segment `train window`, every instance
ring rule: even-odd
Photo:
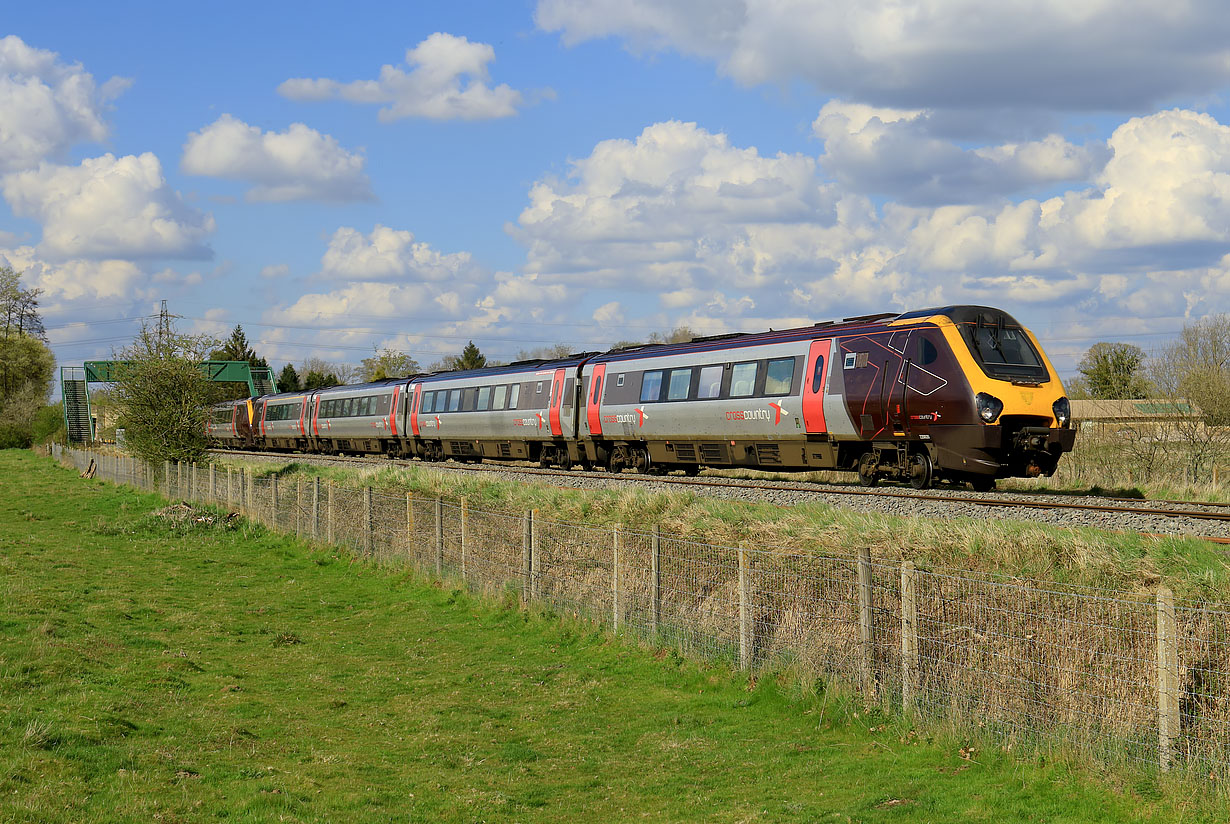
[[[602,380],[602,376],[596,376],[594,380],[594,387],[592,399],[592,405],[598,405],[600,401],[600,397]]]
[[[655,402],[660,400],[663,375],[662,371],[658,370],[644,373],[642,379],[642,386],[640,396],[641,402]]]
[[[425,392],[421,394],[419,410],[420,413],[429,413],[432,411],[435,394],[434,392]]]
[[[817,357],[813,375],[811,391],[814,395],[820,392],[823,383],[825,360],[824,355],[818,355]]]
[[[461,389],[454,389],[449,391],[447,411],[452,412],[458,411],[460,407],[461,395]]]
[[[729,397],[751,397],[754,392],[758,368],[758,362],[735,363],[732,370]]]
[[[508,409],[513,410],[517,409],[519,405],[520,384],[511,384],[509,391]]]
[[[478,390],[477,401],[477,411],[487,411],[490,407],[491,387],[483,387]]]
[[[491,407],[494,410],[501,410],[505,408],[505,402],[507,398],[508,386],[501,385],[494,388],[493,397]]]
[[[935,362],[938,358],[938,349],[932,341],[925,337],[920,337],[917,356],[917,363],[924,366]]]
[[[625,375],[620,373],[617,377],[617,387],[622,387],[624,384]]]
[[[701,367],[697,395],[699,399],[717,398],[720,394],[723,369],[721,365]]]
[[[768,396],[789,394],[791,388],[795,363],[795,358],[791,357],[769,360],[767,366],[764,394]]]
[[[567,409],[572,408],[574,397],[575,379],[570,377],[566,380],[564,388],[564,396],[562,404],[562,408]]]
[[[668,385],[667,400],[671,401],[686,400],[688,395],[691,381],[692,369],[676,369],[671,371]]]
[[[353,415],[354,399],[348,398],[343,401],[343,406],[341,416],[344,417],[348,417]]]
[[[392,401],[392,394],[387,394],[379,397],[376,412],[379,415],[386,415],[390,412]]]
[[[543,381],[538,381],[537,383],[536,394],[540,394],[542,392],[543,386]]]

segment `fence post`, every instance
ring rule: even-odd
[[[540,538],[540,517],[538,509],[531,509],[530,514],[531,522],[530,545],[530,596],[532,601],[540,599],[541,575],[541,548],[542,544]]]
[[[164,460],[163,465],[163,479],[164,497],[170,498],[171,461],[167,460]]]
[[[334,515],[335,511],[334,502],[334,485],[332,481],[329,481],[327,487],[326,533],[326,542],[331,545],[334,543]]]
[[[739,609],[739,652],[740,668],[746,671],[752,668],[754,640],[753,633],[751,579],[748,553],[745,547],[739,545],[737,554],[738,562]]]
[[[1159,587],[1157,594],[1157,684],[1159,751],[1160,767],[1163,772],[1169,770],[1173,761],[1175,743],[1180,733],[1180,711],[1178,671],[1177,627],[1173,592],[1165,587]]]
[[[189,501],[195,502],[197,494],[197,466],[196,462],[189,462],[188,496],[187,497]]]
[[[528,510],[523,517],[523,585],[522,600],[527,605],[531,602],[533,595],[533,586],[532,582],[533,570],[533,510]]]
[[[244,503],[245,515],[250,521],[255,518],[254,506],[253,473],[252,469],[249,468],[244,470],[244,486],[245,490],[244,495],[245,500]]]
[[[177,478],[176,497],[183,499],[184,497],[184,462],[176,460]]]
[[[466,497],[462,497],[460,504],[460,544],[461,566],[461,576],[463,581],[468,581],[467,554],[467,526],[468,506]]]
[[[620,552],[622,540],[622,525],[615,525],[613,532],[612,583],[613,629],[618,632],[620,625],[620,585],[619,570]]]
[[[234,499],[232,487],[232,481],[233,469],[228,466],[226,470],[226,474],[227,496],[226,501],[227,509],[230,510],[234,509]]]
[[[210,503],[212,504],[217,502],[217,488],[216,465],[212,461],[209,465],[209,495]]]
[[[269,513],[270,511],[269,524],[270,528],[277,529],[277,520],[279,504],[278,495],[278,475],[270,475],[270,502]]]
[[[437,576],[442,579],[443,575],[444,541],[443,518],[443,503],[441,497],[437,496],[435,500],[435,540]]]
[[[320,477],[316,475],[313,479],[312,498],[312,538],[316,541],[320,541],[321,529],[320,531],[321,511]]]
[[[875,660],[873,640],[873,590],[870,548],[859,548],[857,561],[860,639],[860,657],[864,697],[869,702],[875,698]]]
[[[901,594],[901,625],[902,693],[903,709],[908,715],[914,708],[920,682],[918,643],[917,582],[917,571],[913,562],[905,561],[902,565]]]
[[[650,630],[655,637],[659,629],[661,614],[661,568],[660,564],[661,550],[661,524],[654,526],[651,544],[650,611]]]
[[[296,536],[302,537],[303,529],[302,529],[304,501],[303,484],[301,476],[296,482],[296,493],[294,513],[294,529]]]
[[[364,551],[366,555],[370,556],[374,554],[374,526],[373,495],[371,486],[364,486]]]
[[[407,491],[406,496],[406,555],[407,559],[414,559],[414,532],[413,491]]]

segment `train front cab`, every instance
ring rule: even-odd
[[[923,318],[939,327],[969,385],[974,415],[971,422],[949,424],[933,423],[929,428],[932,458],[939,471],[949,477],[968,480],[976,488],[992,488],[995,478],[1051,476],[1062,454],[1073,449],[1076,431],[1071,428],[1069,403],[1058,376],[1033,334],[1002,310],[977,306],[955,306],[900,316],[899,320],[914,323]]]

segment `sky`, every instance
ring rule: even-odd
[[[1230,19],[1215,0],[516,0],[404,4],[231,3],[201,5],[125,2],[20,4],[7,10],[0,31],[0,260],[38,289],[50,342],[61,366],[110,357],[165,300],[181,331],[225,338],[237,323],[275,369],[313,357],[353,364],[383,347],[406,351],[425,366],[473,342],[501,361],[559,342],[583,352],[685,325],[699,334],[762,331],[863,314],[969,302],[1002,307],[1032,329],[1065,377],[1094,341],[1124,341],[1155,352],[1191,321],[1230,310]]]

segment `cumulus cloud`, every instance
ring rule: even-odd
[[[1060,110],[1132,110],[1178,96],[1216,92],[1230,80],[1230,18],[1217,0],[1194,0],[1180,4],[1149,0],[1074,3],[1063,0],[1004,0],[991,4],[976,0],[931,0],[908,4],[885,0],[838,0],[822,3],[800,0],[539,0],[534,18],[541,29],[560,33],[567,45],[609,36],[623,37],[634,50],[672,49],[716,61],[722,71],[745,85],[803,79],[827,93],[880,106],[955,108],[1008,106]]]
[[[466,38],[437,31],[406,53],[405,67],[383,65],[378,79],[344,83],[330,79],[293,78],[281,83],[277,91],[288,99],[303,101],[338,99],[367,104],[384,104],[378,117],[385,122],[411,117],[445,120],[459,119],[476,120],[513,116],[522,102],[522,94],[505,84],[489,87],[488,64],[495,59],[494,48],[488,44],[471,42]]]
[[[478,271],[468,252],[442,253],[423,242],[416,242],[414,234],[407,230],[397,230],[377,224],[368,235],[349,227],[342,227],[336,230],[322,259],[322,274],[330,279],[381,281],[397,280],[444,281],[472,279]]]
[[[967,149],[935,135],[931,113],[924,110],[897,110],[832,100],[823,107],[813,124],[813,131],[824,143],[823,167],[848,191],[872,194],[887,194],[904,203],[931,204],[980,202],[1036,187],[1087,179],[1101,168],[1109,154],[1104,143],[1077,147],[1055,133],[1040,140]]]
[[[302,200],[345,202],[373,199],[369,180],[364,171],[364,158],[339,146],[336,139],[296,122],[283,132],[264,132],[225,113],[211,125],[189,135],[181,161],[181,169],[189,174],[233,179],[253,184],[246,197],[250,201],[278,202]]]
[[[648,292],[636,311],[701,324],[747,329],[876,310],[902,309],[953,302],[1007,304],[1058,319],[1090,313],[1176,317],[1186,313],[1230,310],[1226,271],[1230,250],[1230,129],[1206,114],[1177,110],[1129,120],[1116,129],[1102,151],[1086,150],[1087,159],[1071,160],[1072,147],[1046,144],[966,150],[954,161],[971,169],[984,162],[1017,169],[1022,180],[1065,175],[1074,161],[1092,176],[1068,192],[1045,199],[996,197],[986,201],[936,206],[890,200],[878,205],[863,194],[824,178],[825,165],[801,155],[762,156],[692,124],[658,123],[632,141],[602,141],[589,156],[574,161],[566,178],[539,180],[512,233],[527,246],[527,267],[542,283],[583,284],[591,291],[597,321],[624,317],[618,298],[630,290]],[[854,136],[915,121],[921,112],[843,109],[841,128]]]
[[[72,145],[85,141],[101,141],[107,137],[108,129],[104,116],[108,103],[128,86],[128,80],[113,78],[98,88],[92,75],[79,64],[65,64],[57,53],[31,47],[15,34],[0,38],[0,173],[32,168],[42,160],[62,156]]]
[[[209,258],[212,254],[203,241],[216,228],[212,217],[187,206],[176,192],[167,185],[159,159],[152,153],[117,158],[110,154],[85,160],[79,166],[62,166],[43,163],[36,169],[7,175],[2,179],[3,194],[14,214],[39,220],[44,230],[38,252],[51,258],[130,259],[156,257]]]

